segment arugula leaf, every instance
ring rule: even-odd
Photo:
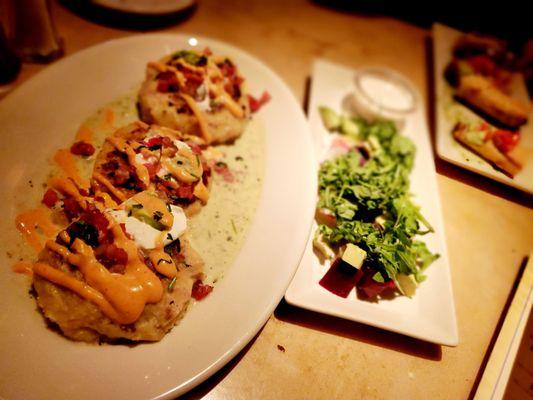
[[[367,252],[367,262],[376,271],[372,278],[378,282],[395,279],[397,274],[414,275],[417,282],[424,281],[423,271],[440,256],[431,253],[423,242],[415,239],[416,235],[433,232],[433,228],[420,212],[420,208],[413,203],[409,189],[410,182],[409,175],[413,166],[416,149],[414,143],[407,137],[400,135],[394,123],[390,121],[379,121],[369,122],[362,119],[339,116],[340,121],[350,118],[350,124],[333,124],[330,130],[353,137],[357,125],[357,140],[366,142],[372,151],[368,160],[361,162],[362,155],[359,151],[353,150],[334,159],[323,162],[319,171],[319,198],[317,207],[329,209],[336,217],[336,227],[319,224],[318,232],[328,245],[334,246],[352,242]],[[322,114],[335,119],[334,111],[322,107]]]

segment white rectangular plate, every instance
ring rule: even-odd
[[[458,337],[454,304],[436,175],[424,111],[418,94],[418,109],[406,119],[402,133],[413,140],[417,149],[414,169],[411,175],[411,187],[416,204],[420,205],[422,212],[435,229],[435,233],[422,236],[431,251],[440,253],[440,258],[427,269],[427,278],[418,288],[415,296],[411,298],[400,296],[393,299],[373,302],[358,299],[353,290],[347,298],[336,296],[320,286],[318,282],[328,269],[330,265],[322,265],[312,249],[312,237],[314,233],[315,225],[299,268],[285,296],[286,300],[291,304],[311,310],[367,324],[428,341],[451,346],[458,345]],[[309,108],[309,118],[319,158],[324,153],[330,134],[323,126],[318,110],[319,105],[327,105],[340,113],[344,98],[353,93],[355,71],[329,62],[319,60],[315,62],[312,79],[312,84]]]
[[[455,141],[452,135],[452,129],[455,124],[453,115],[458,114],[467,119],[482,120],[466,107],[453,100],[453,90],[446,81],[443,74],[446,67],[452,56],[452,49],[457,39],[462,33],[456,30],[440,24],[433,24],[434,78],[437,152],[442,159],[474,172],[529,193],[533,193],[533,117],[530,112],[529,123],[521,128],[521,139],[517,149],[520,153],[520,159],[524,162],[523,169],[512,179],[495,169],[483,159],[465,148]],[[523,77],[516,73],[512,80],[513,96],[520,100],[525,104],[529,105],[530,103]]]

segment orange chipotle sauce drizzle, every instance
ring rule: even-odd
[[[59,149],[54,156],[54,160],[67,176],[71,178],[79,187],[86,188],[88,187],[88,182],[80,176],[74,157],[71,152],[67,149]]]
[[[106,177],[101,174],[97,172],[93,172],[93,179],[97,182],[101,184],[113,195],[119,200],[121,201],[121,202],[126,200],[126,196],[111,183]]]
[[[100,125],[100,128],[104,130],[110,130],[114,128],[114,122],[115,118],[114,111],[111,109],[106,109],[104,112],[103,119]]]
[[[129,163],[135,168],[138,177],[147,189],[150,184],[150,179],[149,174],[147,168],[143,164],[137,163],[136,158],[136,154],[133,148],[129,145],[127,141],[122,138],[112,136],[105,139],[110,143],[119,151],[124,153],[127,155]]]
[[[36,252],[41,251],[44,247],[41,241],[41,237],[48,239],[53,237],[60,228],[51,222],[51,211],[41,206],[40,207],[23,212],[16,216],[15,222],[17,228],[22,234],[27,243],[31,245]]]
[[[76,141],[82,141],[87,143],[91,143],[92,142],[93,132],[89,127],[85,125],[81,125],[76,134]]]
[[[25,274],[29,276],[33,276],[33,265],[31,262],[25,261],[19,261],[13,265],[13,271],[17,273]]]
[[[97,261],[92,248],[79,239],[75,239],[71,247],[73,253],[65,247],[53,241],[47,241],[47,247],[61,256],[69,263],[76,266],[83,275],[86,283],[80,281],[44,263],[36,263],[33,272],[59,285],[64,286],[97,305],[107,317],[121,324],[129,324],[134,322],[138,319],[147,303],[156,303],[161,299],[163,292],[162,284],[158,277],[150,270],[140,258],[136,244],[126,236],[121,227],[108,217],[116,246],[126,251],[128,259],[124,274],[112,273],[103,265]]]

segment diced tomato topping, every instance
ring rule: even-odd
[[[144,142],[147,147],[152,147],[158,145],[162,145],[163,138],[159,136],[157,137],[153,137]]]
[[[173,140],[168,137],[164,136],[163,138],[162,136],[161,142],[164,148],[165,147],[169,147],[173,146]]]
[[[202,153],[202,149],[201,146],[195,143],[188,143],[189,146],[194,154],[199,155]]]
[[[203,299],[212,292],[213,288],[213,286],[203,284],[201,280],[196,280],[193,285],[192,292],[191,294],[194,299],[198,300],[198,301]]]
[[[257,99],[251,95],[248,94],[248,99],[251,111],[256,112],[271,99],[271,98],[270,94],[266,91],[264,91],[262,95],[259,99]]]
[[[202,164],[203,167],[202,182],[205,184],[203,185],[207,185],[209,177],[211,176],[211,168],[205,163]]]
[[[72,154],[86,157],[90,156],[94,154],[95,150],[94,146],[90,144],[83,141],[78,141],[71,146],[70,151]]]
[[[126,265],[128,261],[128,257],[127,252],[123,249],[120,248],[113,244],[111,244],[106,246],[105,255],[108,260],[114,264],[119,264]]]
[[[159,170],[160,170],[161,166],[161,164],[157,162],[153,163],[148,163],[143,165],[147,168],[150,178],[151,179],[153,179],[156,175]]]
[[[234,75],[236,71],[236,69],[234,65],[228,60],[226,60],[222,63],[217,65],[219,68],[221,72],[224,77],[230,77]]]
[[[111,233],[108,228],[109,222],[103,213],[101,213],[98,209],[91,207],[83,213],[80,219],[93,226],[96,228],[99,234],[98,239],[100,243],[110,243],[113,239]]]
[[[54,206],[59,200],[59,199],[58,195],[56,191],[50,188],[44,193],[44,195],[42,201],[43,204],[50,208]]]
[[[193,194],[194,190],[193,185],[189,184],[181,184],[176,191],[179,198],[191,200],[194,196]]]
[[[165,71],[160,73],[157,77],[158,80],[157,91],[162,92],[175,92],[179,90],[179,83],[176,76],[173,72],[169,71]]]
[[[506,153],[514,149],[518,143],[520,139],[520,134],[518,131],[514,132],[506,130],[499,129],[492,133],[492,140],[494,144],[501,152]]]
[[[128,262],[128,255],[126,251],[118,247],[112,243],[108,243],[106,244],[100,244],[95,250],[95,255],[99,262],[109,268],[119,265],[125,266]],[[123,272],[123,268],[117,268],[113,268],[113,272]]]

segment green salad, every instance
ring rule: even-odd
[[[354,283],[359,293],[368,298],[374,298],[387,289],[396,289],[408,296],[412,296],[418,284],[425,279],[424,270],[439,256],[430,252],[424,242],[415,238],[434,230],[411,199],[409,176],[413,166],[416,149],[412,141],[399,133],[394,123],[390,121],[367,122],[363,119],[343,116],[326,107],[320,107],[320,113],[328,131],[341,133],[345,146],[344,153],[322,163],[319,172],[319,197],[316,216],[318,227],[313,245],[326,257],[345,264],[354,268]]]

